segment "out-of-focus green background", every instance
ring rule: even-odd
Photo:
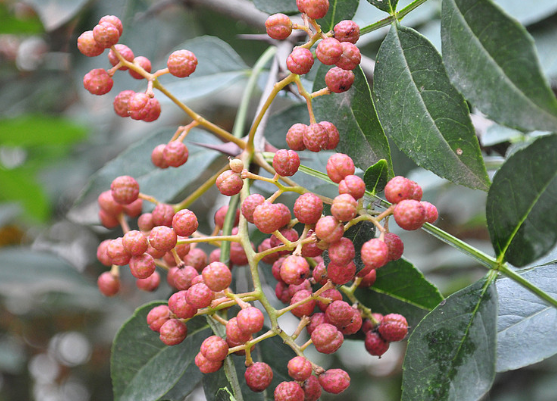
[[[96,289],[96,278],[105,268],[96,261],[96,247],[101,240],[118,236],[98,225],[96,203],[80,197],[94,173],[129,146],[163,126],[175,127],[189,121],[172,105],[164,104],[160,121],[149,124],[118,118],[112,111],[112,98],[122,89],[144,90],[144,84],[121,72],[116,78],[114,90],[104,97],[92,96],[82,88],[82,77],[89,69],[110,67],[105,54],[90,60],[76,50],[76,40],[80,33],[93,28],[103,14],[119,15],[127,26],[121,42],[131,47],[135,54],[150,57],[155,68],[164,66],[164,57],[182,42],[203,35],[216,36],[228,43],[250,66],[269,44],[259,38],[238,35],[263,34],[265,17],[248,0],[114,0],[0,0],[0,401],[41,400],[79,401],[112,399],[109,364],[111,342],[117,330],[138,305],[170,295],[165,284],[154,294],[139,293],[129,275],[124,274],[121,294],[111,299],[103,298]],[[490,247],[484,216],[485,194],[451,185],[416,167],[398,152],[394,154],[395,173],[408,175],[424,187],[426,199],[439,206],[441,228],[489,252]],[[396,344],[380,360],[363,352],[362,344],[348,340],[336,356],[311,355],[318,364],[344,366],[352,375],[350,393],[332,398],[383,401],[398,400],[404,344]],[[475,263],[423,234],[405,234],[406,256],[447,295],[476,280],[483,272]],[[526,26],[535,39],[544,71],[557,88],[557,2],[550,0],[531,2],[501,0],[497,2]],[[553,358],[542,363],[498,376],[494,388],[486,399],[496,401],[557,400],[557,359]],[[222,127],[231,128],[246,75],[239,74],[223,86],[207,84],[174,88],[194,109]],[[519,146],[524,137],[516,131],[483,124],[481,116],[474,117],[489,165],[515,146]],[[404,19],[405,24],[417,28],[439,47],[439,1],[431,0]],[[354,21],[364,26],[386,16],[362,0]],[[359,45],[365,55],[373,59],[385,31],[380,30],[362,38]],[[208,228],[216,205],[206,200],[195,207]],[[189,399],[203,400],[202,391],[195,391]]]

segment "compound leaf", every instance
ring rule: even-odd
[[[385,159],[389,167],[389,175],[392,176],[392,165],[389,145],[378,118],[367,81],[360,67],[354,69],[355,79],[351,89],[343,93],[317,97],[313,102],[314,111],[318,121],[329,121],[335,124],[341,134],[340,142],[336,149],[337,152],[345,153],[352,157],[356,166],[364,170],[381,159]],[[314,91],[324,88],[325,84],[324,77],[330,67],[322,65],[318,69],[313,88]]]
[[[400,149],[404,152],[417,164],[452,182],[477,189],[488,190],[489,182],[477,138],[469,116],[469,111],[464,99],[451,84],[444,69],[441,57],[433,45],[423,36],[412,29],[393,24],[378,53],[374,84],[374,93],[379,117],[387,134],[391,137]]]
[[[557,241],[557,215],[555,211],[557,207],[557,159],[549,149],[557,149],[557,134],[538,138],[527,147],[518,151],[511,156],[496,174],[487,199],[486,214],[491,240],[497,255],[501,260],[506,260],[516,266],[523,266],[541,257],[551,249]]]
[[[407,351],[403,366],[402,401],[416,400],[427,401],[451,400],[468,401],[480,399],[491,387],[495,374],[496,327],[497,305],[497,292],[492,280],[484,278],[447,298],[421,321],[409,338]]]
[[[499,310],[497,322],[497,371],[499,372],[516,369],[539,362],[557,353],[557,344],[555,340],[555,323],[557,319],[557,309],[545,303],[535,294],[508,278],[502,278],[496,282],[499,299]],[[557,265],[554,263],[549,265],[539,266],[521,274],[524,278],[553,297],[557,297]]]
[[[169,395],[174,394],[176,401],[180,400],[192,391],[195,386],[201,379],[202,375],[194,363],[195,356],[203,340],[211,333],[204,319],[198,318],[188,321],[188,336],[182,343],[171,347],[164,344],[159,338],[158,334],[150,329],[146,322],[147,315],[153,307],[163,304],[162,302],[152,302],[137,309],[130,319],[125,322],[118,332],[112,347],[111,366],[111,373],[115,400],[119,401],[130,400],[152,400],[169,399]]]
[[[441,30],[443,59],[449,76],[452,82],[474,106],[494,120],[502,124],[527,130],[539,130],[552,131],[557,130],[557,101],[542,73],[532,39],[525,28],[488,0],[443,0]]]

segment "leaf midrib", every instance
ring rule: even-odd
[[[403,47],[398,34],[399,32],[398,28],[394,26],[395,29],[400,51],[406,67],[403,73],[407,72],[407,74],[413,84],[414,92],[417,94],[420,101],[419,103],[425,111],[427,118],[435,129],[438,138],[442,139],[441,143],[443,143],[449,151],[452,160],[456,160],[459,165],[476,177],[477,183],[481,185],[482,188],[486,188],[484,181],[480,176],[461,160],[455,154],[443,134],[440,130],[432,116],[419,91],[408,63],[405,54],[405,50]],[[441,92],[446,94],[446,92],[439,91]]]
[[[476,35],[468,23],[463,14],[461,10],[457,5],[455,0],[445,0],[451,2],[454,6],[455,9],[459,11],[457,16],[462,22],[464,27],[467,28],[472,37],[472,40],[478,44],[478,48],[487,56],[487,59],[494,67],[499,73],[498,75],[503,77],[503,79],[509,83],[509,87],[522,98],[526,100],[526,102],[532,105],[537,109],[541,111],[545,114],[550,117],[551,120],[557,120],[555,116],[540,105],[535,102],[526,95],[507,75],[505,70],[499,66],[497,62],[490,54]]]
[[[507,241],[505,245],[501,250],[502,251],[497,258],[498,262],[502,262],[509,247],[518,232],[540,199],[546,191],[549,186],[557,177],[557,170],[550,179],[548,179],[546,183],[538,194],[533,200],[530,205],[527,211],[521,217]]]

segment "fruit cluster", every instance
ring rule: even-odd
[[[99,275],[98,286],[103,295],[114,296],[120,290],[119,268],[128,264],[139,289],[153,291],[159,286],[161,277],[157,269],[165,271],[168,284],[176,290],[165,304],[152,308],[147,317],[147,324],[169,346],[180,344],[188,335],[187,320],[203,317],[223,326],[226,336],[213,335],[204,340],[194,362],[204,374],[219,370],[229,354],[245,355],[247,369],[244,377],[249,388],[256,392],[263,391],[272,383],[273,370],[267,363],[253,361],[251,354],[256,344],[277,335],[298,355],[289,361],[287,368],[292,381],[280,383],[274,390],[275,400],[317,400],[323,391],[338,395],[350,385],[350,376],[340,368],[326,370],[305,358],[304,350],[312,344],[319,353],[330,354],[341,348],[345,336],[360,333],[365,337],[365,349],[372,355],[380,356],[387,351],[390,342],[404,340],[408,331],[407,319],[397,314],[379,315],[361,303],[355,295],[356,288],[373,286],[378,269],[402,257],[404,246],[399,236],[389,231],[387,223],[391,215],[404,230],[414,230],[437,219],[437,210],[431,203],[421,201],[423,191],[418,184],[403,177],[393,177],[385,187],[385,197],[393,205],[382,211],[376,211],[366,199],[366,185],[358,175],[353,161],[347,154],[335,153],[328,158],[326,172],[329,179],[338,185],[338,196],[330,199],[299,186],[290,177],[296,174],[300,166],[298,151],[334,150],[341,136],[331,122],[316,122],[310,105],[313,97],[349,89],[355,75],[351,72],[360,62],[360,54],[355,44],[359,36],[358,27],[351,20],[336,24],[333,32],[323,33],[315,20],[324,16],[328,9],[328,0],[297,0],[305,26],[296,26],[286,15],[278,14],[268,18],[266,31],[273,39],[286,39],[294,29],[302,29],[310,35],[310,42],[294,49],[286,62],[291,73],[283,82],[282,87],[294,82],[307,102],[311,125],[295,124],[286,132],[287,149],[276,150],[271,165],[253,149],[253,135],[240,142],[243,151],[209,181],[225,196],[240,196],[240,208],[223,207],[215,213],[215,230],[209,236],[199,232],[197,215],[187,208],[198,196],[174,205],[166,204],[140,191],[139,183],[131,176],[120,176],[98,198],[100,222],[107,228],[122,227],[123,237],[101,242],[97,251],[98,260],[112,269]],[[129,48],[117,44],[123,26],[115,16],[106,16],[94,29],[79,36],[78,47],[86,56],[96,56],[110,46],[111,71],[94,70],[86,75],[84,86],[94,94],[107,93],[112,85],[112,76],[116,70],[126,68],[148,81],[147,93],[120,92],[114,103],[116,114],[149,121],[153,114],[140,112],[146,107],[152,111],[153,88],[162,88],[156,78],[166,72],[183,78],[194,72],[197,63],[194,54],[184,49],[169,56],[167,69],[150,74],[150,63],[134,56]],[[170,142],[155,147],[150,158],[157,168],[178,167],[187,162],[188,150],[182,142],[191,128],[201,125],[227,140],[231,136],[194,114],[193,123],[178,129]],[[319,41],[315,56],[325,65],[336,65],[324,91],[310,95],[303,88],[298,75],[307,73],[313,64],[313,55],[309,49]],[[249,267],[254,289],[246,294],[231,291],[233,265]],[[286,307],[276,310],[264,294],[258,271],[260,267],[270,269],[276,281],[275,295]],[[379,234],[357,247],[345,233],[354,225],[371,223]],[[301,319],[298,328],[290,335],[279,327],[277,318],[289,312]],[[255,179],[276,185],[277,191],[268,197],[251,192],[250,185]],[[255,248],[249,237],[249,224],[268,236]],[[299,194],[292,209],[276,200],[287,191]],[[269,172],[272,178],[256,174],[250,168],[255,163]],[[206,243],[216,247],[208,256],[197,243]],[[153,211],[143,213],[143,201],[155,203]],[[137,230],[130,229],[125,216],[137,219]],[[301,346],[295,341],[305,331],[310,339]],[[220,252],[223,243],[230,243],[230,251]],[[265,316],[270,320],[270,328],[264,328]],[[241,308],[233,317],[231,307]],[[325,214],[325,204],[330,205],[330,214]]]

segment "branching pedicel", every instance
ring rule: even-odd
[[[338,395],[350,385],[350,377],[341,369],[325,370],[304,357],[304,350],[312,344],[321,353],[334,353],[341,347],[345,336],[361,331],[365,336],[365,348],[372,355],[381,356],[393,341],[400,341],[407,335],[408,325],[404,317],[397,314],[380,316],[361,304],[355,296],[355,288],[373,286],[377,269],[402,256],[403,244],[398,236],[389,232],[387,222],[391,214],[400,227],[413,231],[438,218],[434,205],[421,201],[422,191],[418,184],[403,177],[394,177],[385,187],[385,197],[393,205],[380,213],[364,207],[365,183],[355,173],[354,163],[349,156],[338,153],[329,158],[326,168],[327,176],[339,186],[339,195],[332,200],[311,192],[287,178],[296,173],[300,165],[299,151],[306,149],[315,152],[335,149],[341,134],[331,122],[316,122],[312,107],[313,97],[350,90],[361,56],[357,47],[359,27],[351,21],[342,21],[330,32],[324,34],[316,21],[328,12],[328,0],[297,0],[305,25],[293,24],[285,14],[270,16],[266,24],[269,37],[286,40],[294,28],[305,31],[309,37],[308,42],[295,48],[285,62],[292,73],[276,85],[245,141],[237,138],[201,117],[166,91],[156,78],[168,73],[183,79],[196,71],[197,59],[192,52],[182,49],[171,54],[166,68],[152,73],[150,60],[135,56],[130,48],[118,43],[123,26],[116,16],[104,16],[93,30],[83,33],[78,40],[79,50],[88,57],[98,56],[107,48],[111,49],[108,56],[113,69],[94,69],[84,76],[84,87],[93,94],[104,95],[112,89],[115,72],[127,69],[132,77],[147,80],[146,92],[123,91],[114,98],[114,109],[118,115],[148,122],[160,118],[160,104],[155,97],[154,88],[168,96],[193,119],[191,123],[178,129],[169,142],[153,148],[152,163],[159,168],[179,167],[188,161],[188,149],[183,142],[193,126],[201,126],[223,139],[239,146],[243,152],[185,201],[175,205],[162,204],[151,196],[141,193],[137,181],[128,175],[119,177],[98,197],[100,222],[108,228],[121,226],[125,234],[122,238],[104,241],[98,246],[98,260],[112,269],[98,278],[99,289],[105,296],[114,296],[119,291],[119,267],[128,264],[139,289],[154,291],[161,281],[156,267],[167,271],[167,282],[177,290],[164,305],[154,307],[147,316],[147,323],[167,346],[179,344],[187,337],[187,321],[205,316],[226,327],[226,340],[214,334],[204,341],[194,361],[204,374],[221,369],[225,357],[233,353],[245,355],[247,368],[245,378],[250,389],[257,392],[265,390],[271,383],[273,372],[268,364],[252,361],[251,352],[255,344],[277,335],[299,355],[288,362],[288,372],[294,381],[281,383],[274,391],[275,400],[316,400],[325,391]],[[254,136],[259,122],[278,92],[293,83],[307,103],[311,125],[294,124],[285,135],[290,150],[282,149],[275,152],[271,167],[254,147]],[[236,216],[232,233],[221,233],[227,208],[220,209],[215,216],[216,229],[209,236],[198,232],[197,216],[186,208],[214,183],[225,196],[241,195],[240,210],[232,211]],[[325,78],[327,87],[312,94],[305,90],[298,75],[310,72],[315,58],[310,50],[317,42],[316,56],[323,64],[334,65]],[[360,249],[363,266],[359,271],[354,261],[356,250],[352,240],[343,236],[347,229],[363,221],[374,223],[380,237],[369,239]],[[257,269],[260,261],[270,264],[276,281],[276,298],[289,305],[279,310],[272,307],[263,292]],[[254,291],[238,294],[230,290],[232,265],[249,265]],[[249,190],[251,180],[262,180],[276,185],[277,191],[267,199]],[[299,327],[290,335],[278,326],[277,318],[289,312],[300,318]],[[248,221],[263,233],[273,235],[263,241],[256,252],[248,236]],[[276,200],[286,191],[300,194],[293,207],[294,220],[290,209]],[[221,262],[220,244],[231,242],[229,266]],[[274,178],[266,178],[248,170],[250,163],[255,163],[272,174]],[[204,241],[216,247],[209,257],[195,245]],[[128,229],[125,215],[138,219],[139,231]],[[301,345],[295,341],[304,328],[312,339]],[[141,213],[143,200],[157,205],[152,213]],[[228,319],[226,311],[237,304],[241,309],[237,316]],[[272,327],[262,334],[264,314],[268,315]],[[331,205],[331,216],[323,216],[324,203]],[[327,249],[330,261],[326,266],[321,254]]]

